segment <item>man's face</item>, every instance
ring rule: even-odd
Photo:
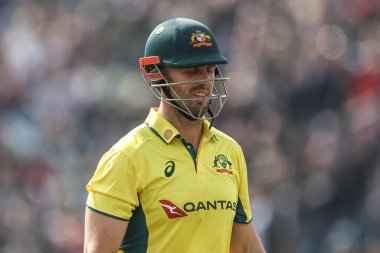
[[[177,98],[177,96],[182,99],[183,103],[187,106],[184,106],[181,102],[177,102],[180,107],[185,110],[187,107],[192,114],[197,117],[202,116],[206,113],[210,100],[209,98],[213,89],[214,81],[201,81],[188,84],[182,84],[171,86],[175,92],[171,91],[173,98]],[[200,66],[185,68],[166,68],[166,74],[169,80],[168,81],[172,83],[194,81],[198,80],[213,79],[215,78],[215,73],[216,65],[203,65],[205,66]]]

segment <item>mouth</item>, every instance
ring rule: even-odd
[[[191,93],[194,98],[201,99],[205,99],[209,98],[210,94],[211,91],[208,89],[204,87],[200,87],[202,88],[197,88],[192,91],[192,93]]]
[[[194,97],[205,98],[207,94],[206,92],[202,91],[197,91],[193,93],[193,95]]]

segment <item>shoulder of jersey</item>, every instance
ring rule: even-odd
[[[230,142],[236,145],[240,146],[235,139],[234,139],[228,135],[221,131],[215,128],[212,128],[212,132],[216,137],[218,141],[222,140],[228,142]]]
[[[151,140],[152,139],[152,135],[151,130],[144,124],[142,124],[132,130],[118,141],[116,144],[114,144],[113,148],[122,151],[126,151],[129,153],[133,153],[139,149],[145,144]]]

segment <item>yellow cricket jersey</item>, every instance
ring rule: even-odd
[[[251,222],[251,216],[248,192],[246,164],[241,148],[234,140],[223,133],[213,128],[209,129],[209,122],[204,121],[202,138],[197,153],[194,148],[181,137],[179,133],[167,120],[157,113],[157,109],[152,109],[145,123],[134,129],[113,146],[101,159],[94,175],[87,186],[88,194],[87,207],[94,211],[120,220],[129,221],[128,228],[119,251],[129,253],[140,253],[144,252],[155,253],[200,252],[211,253],[228,253],[233,222],[242,223],[247,223]]]

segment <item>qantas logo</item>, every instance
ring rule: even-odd
[[[186,212],[194,212],[203,210],[207,211],[212,210],[231,210],[235,212],[236,211],[237,203],[235,202],[224,200],[207,201],[201,202],[203,201],[195,202],[186,202],[183,207],[183,210],[181,209],[171,202],[167,200],[161,200],[159,201],[165,212],[169,218],[170,219],[188,216]]]
[[[213,201],[206,201],[204,202],[200,201],[195,203],[191,202],[188,202],[184,204],[184,210],[187,212],[191,212],[205,210],[228,210],[236,211],[236,209],[237,203],[235,202],[223,200],[217,200]]]
[[[159,201],[165,212],[169,218],[170,219],[182,217],[183,217],[188,215],[174,204],[167,200],[161,200]]]

